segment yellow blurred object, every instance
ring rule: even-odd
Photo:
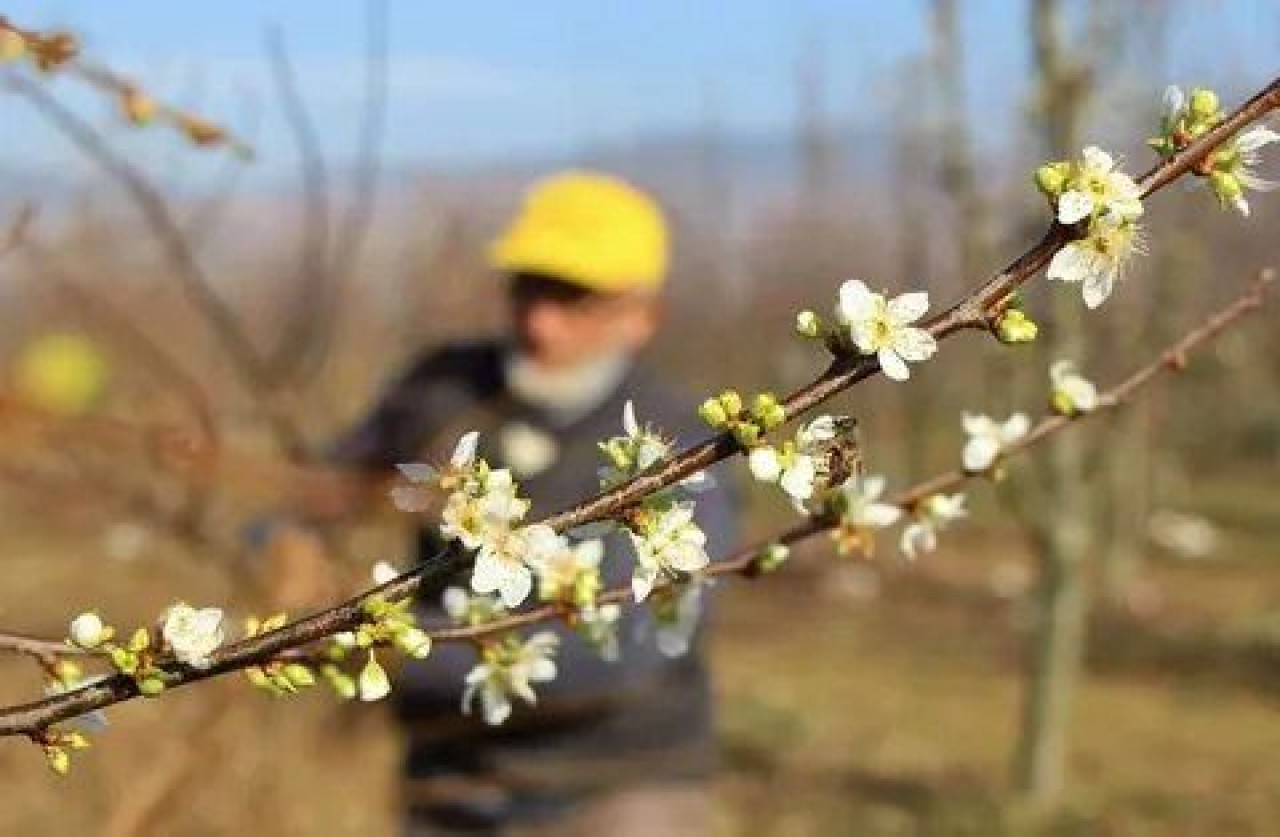
[[[544,179],[529,189],[518,216],[490,248],[490,265],[505,272],[529,272],[554,277],[595,291],[608,292],[658,288],[665,278],[668,258],[667,228],[661,209],[650,197],[619,178],[599,173],[571,171]]]
[[[102,352],[94,342],[84,337],[68,334],[55,334],[36,338],[24,347],[16,361],[13,384],[17,396],[30,405],[64,415],[80,414],[92,407],[105,393],[108,375],[108,363]]]

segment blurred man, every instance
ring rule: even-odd
[[[598,492],[599,440],[619,434],[625,401],[634,400],[640,419],[687,443],[698,435],[693,404],[644,367],[636,358],[660,326],[660,291],[667,267],[667,230],[660,210],[648,197],[619,179],[576,171],[549,178],[531,189],[519,214],[492,247],[491,258],[510,304],[512,329],[509,339],[458,343],[429,351],[387,390],[368,417],[336,445],[332,460],[349,468],[379,474],[404,461],[445,462],[460,434],[479,429],[482,456],[497,466],[510,467],[533,504],[533,519]],[[407,833],[704,834],[710,830],[707,784],[713,761],[707,672],[697,636],[685,656],[669,660],[657,648],[651,618],[644,607],[631,609],[620,625],[621,661],[608,663],[577,634],[560,627],[559,676],[539,691],[537,709],[520,707],[501,728],[459,713],[464,674],[475,662],[474,648],[440,644],[426,661],[405,667],[398,683],[398,717],[407,734],[404,795]],[[732,545],[732,515],[723,494],[715,490],[697,497],[712,556]],[[606,540],[605,584],[626,584],[632,557],[623,538]],[[438,588],[423,595],[420,617],[426,625],[443,621]],[[441,545],[432,527],[419,534],[419,556],[433,555]],[[466,588],[465,573],[453,583]]]

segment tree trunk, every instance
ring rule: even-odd
[[[1049,454],[1043,475],[1049,506],[1037,510],[1031,523],[1038,552],[1037,607],[1014,771],[1015,788],[1039,804],[1055,800],[1065,785],[1072,703],[1083,665],[1087,604],[1083,567],[1090,547],[1091,506],[1084,480],[1086,460],[1085,439],[1077,433],[1058,439]],[[1085,96],[1084,76],[1078,66],[1066,63],[1060,6],[1056,0],[1034,0],[1030,22],[1039,86],[1040,118],[1043,124],[1043,144],[1048,160],[1073,157]],[[1083,303],[1074,289],[1053,288],[1051,321],[1046,342],[1051,358],[1069,358],[1082,363],[1084,345],[1081,336]]]

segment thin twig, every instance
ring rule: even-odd
[[[404,575],[334,607],[272,631],[226,646],[212,655],[212,664],[203,670],[172,663],[163,666],[171,689],[280,658],[297,658],[299,648],[317,640],[358,627],[366,618],[361,604],[373,596],[400,599],[417,589],[422,580],[437,578],[439,563]],[[1087,413],[1045,417],[1019,444],[1009,447],[1008,455],[1023,452],[1076,422],[1118,406],[1162,372],[1182,370],[1189,355],[1262,303],[1266,289],[1274,280],[1273,270],[1263,271],[1244,295],[1191,331],[1152,362],[1101,395],[1097,409]],[[0,737],[38,733],[49,725],[137,697],[137,686],[130,677],[119,675],[80,689],[0,711]],[[702,574],[707,577],[757,573],[760,554],[770,543],[792,544],[833,528],[839,521],[812,517],[762,543],[738,551],[710,565]],[[566,613],[561,605],[551,603],[480,625],[438,629],[429,632],[436,641],[471,641],[551,619]],[[956,470],[924,482],[886,501],[909,509],[927,497],[953,487],[978,475]],[[632,594],[627,587],[612,588],[599,598],[600,603],[626,601]],[[674,582],[659,583],[658,588],[669,586]]]

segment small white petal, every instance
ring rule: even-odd
[[[1065,225],[1075,224],[1092,214],[1094,207],[1094,201],[1092,197],[1082,192],[1075,190],[1065,192],[1059,197],[1057,205],[1057,217],[1059,222]]]
[[[1027,434],[1030,428],[1030,417],[1020,412],[1012,415],[1004,424],[1001,429],[1001,441],[1005,444],[1016,442]]]
[[[1165,90],[1163,96],[1163,102],[1167,112],[1171,116],[1175,116],[1181,112],[1185,105],[1185,95],[1180,87],[1175,85],[1169,85]]]
[[[1086,167],[1093,170],[1103,173],[1109,172],[1113,169],[1115,164],[1112,156],[1104,150],[1096,146],[1088,146],[1083,149],[1082,156]]]
[[[636,418],[634,405],[633,401],[629,400],[624,404],[623,419],[623,429],[628,436],[637,436],[640,432],[640,428]]]
[[[888,303],[888,311],[894,321],[905,324],[914,322],[924,315],[929,307],[929,296],[927,292],[912,292],[898,296]]]
[[[848,280],[841,285],[838,294],[837,314],[846,323],[856,322],[865,319],[874,312],[878,294],[873,293],[862,280]]]
[[[776,483],[782,475],[782,466],[781,459],[777,450],[768,446],[761,446],[753,449],[748,456],[748,466],[753,476],[759,481],[769,483]]]
[[[1114,289],[1114,274],[1106,272],[1097,272],[1087,277],[1084,281],[1082,292],[1084,301],[1087,307],[1091,309],[1096,309],[1108,299]]]
[[[995,461],[1000,451],[999,443],[994,439],[988,436],[978,436],[970,439],[965,445],[962,452],[962,459],[965,470],[971,472],[981,472],[987,470]]]
[[[455,467],[460,468],[468,467],[474,460],[477,448],[479,434],[475,431],[471,431],[462,436],[456,446],[450,463]]]
[[[816,476],[816,466],[812,457],[805,455],[797,455],[793,464],[784,471],[780,480],[780,485],[786,494],[798,500],[807,500],[813,495],[814,483]]]
[[[1055,254],[1051,260],[1046,272],[1047,279],[1056,281],[1077,282],[1082,281],[1093,272],[1091,262],[1083,247],[1074,243],[1066,245]]]
[[[908,327],[902,329],[896,337],[893,348],[903,359],[913,362],[921,362],[927,360],[934,355],[937,349],[936,339],[929,332],[919,328]]]
[[[1265,126],[1254,126],[1241,133],[1237,140],[1237,147],[1243,154],[1251,154],[1271,143],[1280,141],[1280,134]]]
[[[893,349],[883,348],[876,354],[882,370],[886,376],[893,380],[900,381],[908,380],[910,376],[910,371],[905,361]]]

